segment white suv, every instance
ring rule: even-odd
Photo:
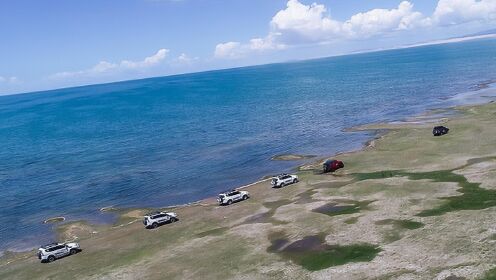
[[[275,187],[283,187],[286,185],[297,183],[299,180],[297,175],[294,175],[282,174],[272,178],[271,183],[272,186]]]
[[[175,222],[178,220],[177,215],[176,213],[172,212],[154,212],[148,214],[144,216],[143,224],[144,224],[146,228],[156,228],[160,225],[162,224]]]
[[[81,251],[79,243],[52,243],[47,245],[40,247],[38,251],[38,258],[43,262],[52,262],[59,258],[69,255],[73,255]]]
[[[229,205],[233,203],[234,202],[245,200],[249,198],[249,193],[246,191],[230,190],[232,191],[227,191],[220,194],[219,195],[217,201],[218,201],[220,205]]]

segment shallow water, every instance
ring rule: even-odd
[[[0,249],[26,249],[53,240],[52,226],[41,223],[52,216],[64,216],[68,220],[89,219],[93,222],[109,222],[114,218],[97,210],[103,207],[150,207],[184,203],[214,195],[223,190],[255,181],[265,175],[288,171],[305,161],[270,161],[271,157],[281,154],[326,155],[359,148],[371,135],[361,132],[343,132],[344,128],[374,122],[385,122],[401,120],[429,109],[451,105],[448,97],[468,91],[484,81],[494,80],[496,73],[496,39],[363,54],[292,63],[287,63],[83,87],[20,95],[0,97],[0,236]]]

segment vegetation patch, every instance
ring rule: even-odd
[[[250,216],[244,220],[242,224],[266,223],[270,223],[276,225],[282,224],[286,224],[288,222],[284,222],[273,218],[273,216],[278,208],[284,205],[290,204],[292,202],[289,200],[278,200],[280,201],[269,202],[263,203],[264,207],[269,208],[270,210],[266,212],[257,214]]]
[[[447,182],[456,183],[461,187],[458,191],[462,195],[446,197],[443,197],[444,203],[433,209],[425,210],[416,215],[421,217],[442,215],[448,212],[463,210],[480,210],[496,206],[496,190],[489,190],[480,187],[480,183],[470,183],[464,176],[453,173],[456,170],[445,170],[426,172],[411,173],[397,170],[389,171],[383,171],[368,173],[357,173],[353,175],[357,180],[378,179],[388,178],[398,176],[407,177],[411,180],[430,180],[434,182]],[[478,163],[493,158],[484,158],[482,159],[471,159],[467,165]]]
[[[344,223],[349,224],[354,224],[358,222],[359,217],[354,217],[344,220]]]
[[[209,230],[201,232],[196,235],[199,239],[200,238],[208,236],[217,236],[221,235],[227,231],[229,229],[225,227],[218,227],[220,228],[216,228]]]
[[[301,193],[296,197],[295,203],[298,204],[305,204],[317,201],[319,201],[314,199],[311,197],[318,192],[317,191],[312,189]]]
[[[354,244],[345,246],[335,245],[329,245],[325,243],[325,239],[323,235],[308,236],[300,240],[290,243],[287,239],[279,238],[271,240],[272,245],[268,248],[268,252],[280,254],[283,258],[288,259],[297,264],[310,271],[315,271],[352,262],[367,262],[373,260],[377,254],[382,250],[379,247],[371,244]]]
[[[420,228],[424,226],[424,224],[420,222],[409,220],[404,220],[388,219],[384,219],[386,220],[381,220],[374,223],[377,225],[392,225],[397,228],[403,229],[412,230]]]
[[[480,280],[496,280],[496,268],[491,268],[493,269],[488,270]]]
[[[346,205],[334,203],[327,204],[312,210],[312,211],[330,216],[334,216],[341,215],[357,213],[361,211],[361,210],[365,210],[368,209],[368,205],[374,201],[349,201],[350,204],[344,204]]]

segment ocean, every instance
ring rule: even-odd
[[[52,226],[43,224],[44,219],[63,215],[68,221],[85,220],[95,223],[112,223],[116,217],[98,211],[103,207],[156,207],[186,203],[215,195],[220,191],[256,181],[266,175],[290,171],[306,161],[272,161],[271,157],[282,154],[316,155],[322,157],[359,148],[374,135],[368,132],[343,132],[346,128],[367,123],[399,121],[432,109],[451,106],[450,97],[475,90],[477,86],[496,79],[496,39],[480,40],[310,60],[130,81],[0,97],[0,250],[25,250],[55,239]]]

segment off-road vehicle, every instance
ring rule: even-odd
[[[441,136],[447,134],[449,132],[449,128],[442,126],[437,126],[433,128],[433,135],[436,136]]]
[[[177,214],[173,212],[154,212],[148,214],[144,216],[143,223],[145,226],[145,228],[156,228],[160,225],[162,225],[166,223],[170,223],[175,222],[178,220]]]
[[[228,191],[219,194],[217,201],[218,201],[220,205],[229,205],[235,202],[245,200],[249,198],[249,194],[247,191],[243,191],[235,190],[236,189]]]
[[[281,174],[280,175],[273,177],[271,181],[271,185],[274,187],[278,187],[277,188],[286,186],[287,185],[297,183],[298,181],[299,180],[297,175]]]
[[[53,243],[45,245],[40,247],[38,251],[38,258],[43,262],[52,262],[59,258],[70,255],[73,255],[81,251],[80,244],[72,242],[70,243]]]
[[[323,172],[325,173],[330,172],[334,172],[339,169],[344,168],[344,164],[343,162],[338,160],[334,160],[330,159],[330,160],[325,161],[323,165]]]

